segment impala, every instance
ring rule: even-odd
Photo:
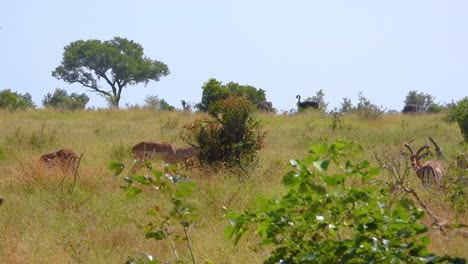
[[[74,168],[77,166],[78,157],[75,151],[74,151],[70,149],[58,149],[60,150],[53,151],[42,155],[40,159],[43,162],[49,167],[55,166],[59,166],[61,169],[65,170],[69,169]]]
[[[141,142],[132,147],[132,154],[136,159],[133,168],[131,169],[132,173],[137,172],[142,166],[144,161],[159,158],[167,163],[174,164],[188,159],[194,157],[198,157],[200,152],[200,146],[195,146],[184,148],[177,148],[171,144],[166,142],[158,142],[148,141],[146,142]]]
[[[420,159],[427,157],[429,153],[427,152],[421,155],[420,153],[424,150],[430,147],[426,139],[426,144],[420,148],[414,154],[413,150],[408,143],[404,145],[410,152],[410,156],[411,166],[415,169],[417,177],[420,179],[424,187],[428,187],[434,183],[438,186],[441,184],[442,179],[443,175],[443,171],[442,164],[437,160],[430,160],[421,165]],[[434,141],[431,139],[432,143]]]

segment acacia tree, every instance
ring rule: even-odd
[[[56,68],[52,73],[55,78],[64,80],[69,83],[78,83],[105,97],[111,103],[112,107],[118,108],[123,88],[140,83],[147,84],[150,80],[159,81],[162,76],[167,76],[170,72],[167,65],[160,61],[150,59],[144,56],[143,49],[141,45],[125,38],[115,37],[114,39],[106,41],[94,40],[79,40],[71,43],[64,48],[63,59],[61,65]],[[111,89],[103,88],[97,84],[102,79]]]

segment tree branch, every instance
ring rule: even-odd
[[[101,90],[95,86],[89,85],[85,83],[82,81],[77,80],[75,81],[70,82],[73,83],[79,83],[85,87],[89,88],[106,96],[107,96],[111,97],[112,95],[111,93],[103,90]]]
[[[111,86],[114,97],[116,95],[117,91],[115,87],[115,81],[114,83],[109,79],[105,73],[99,70],[94,68],[95,67],[88,66],[90,69],[94,71],[97,75],[101,77]],[[108,96],[113,96],[109,94]]]

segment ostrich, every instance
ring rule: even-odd
[[[311,108],[318,109],[319,107],[319,103],[314,101],[307,101],[301,102],[301,97],[302,96],[298,95],[296,97],[298,100],[297,104],[299,109],[299,110],[308,109],[306,108]]]

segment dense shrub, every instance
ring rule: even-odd
[[[416,91],[410,91],[406,97],[404,101],[405,105],[415,105],[417,109],[415,110],[418,111],[423,111],[425,112],[430,110],[433,111],[436,109],[436,105],[438,105],[434,103],[434,98],[432,95],[418,92]]]
[[[146,96],[144,101],[145,103],[143,107],[143,108],[151,110],[160,111],[170,111],[175,110],[175,107],[167,103],[164,99],[160,99],[157,95],[149,95],[147,96]]]
[[[434,104],[431,104],[427,110],[428,113],[440,113],[446,109],[445,107],[436,103],[432,103]]]
[[[20,109],[35,108],[35,104],[33,103],[31,95],[27,93],[23,95],[16,92],[12,92],[9,88],[4,90],[0,91],[0,108],[3,109],[13,110]]]
[[[235,238],[236,244],[244,233],[253,227],[260,238],[258,247],[267,246],[271,253],[265,263],[442,263],[449,261],[460,263],[464,261],[446,256],[440,257],[426,251],[430,239],[424,235],[428,230],[423,224],[416,222],[425,215],[412,201],[405,199],[398,201],[392,200],[388,186],[379,187],[375,183],[375,176],[380,173],[378,168],[371,168],[368,161],[356,162],[349,159],[362,151],[362,147],[345,141],[338,141],[330,145],[317,145],[310,148],[310,154],[303,159],[292,161],[293,169],[284,176],[283,183],[287,190],[283,197],[270,199],[259,197],[257,206],[242,213],[228,212],[227,216],[230,224],[224,231],[228,238]]]
[[[464,98],[456,103],[449,106],[449,112],[448,110],[447,120],[451,122],[457,122],[463,135],[465,142],[468,142],[468,97],[464,97]]]
[[[186,132],[183,137],[187,142],[198,144],[201,148],[200,161],[205,164],[217,166],[218,165],[237,166],[244,168],[253,163],[257,160],[257,152],[262,146],[263,140],[265,136],[265,132],[261,131],[261,123],[257,121],[253,115],[255,108],[251,102],[243,97],[230,96],[226,99],[217,101],[209,108],[209,117],[199,119],[190,124],[185,126]]]
[[[319,107],[318,109],[322,112],[323,112],[327,111],[328,104],[329,103],[325,101],[325,95],[322,88],[320,90],[316,92],[316,95],[307,98],[306,101],[318,102]]]
[[[358,95],[358,99],[359,101],[355,110],[360,118],[364,120],[370,120],[379,118],[386,111],[380,107],[370,102],[370,100],[365,97],[363,93],[364,92],[359,92]]]
[[[213,78],[208,81],[202,86],[202,90],[203,90],[201,102],[194,106],[200,110],[200,111],[207,112],[213,104],[220,100],[226,99],[230,96],[235,96],[244,97],[248,99],[251,103],[255,105],[262,101],[266,101],[265,90],[256,88],[252,86],[248,85],[241,85],[234,82],[230,82],[226,84],[221,84],[223,83]]]
[[[73,93],[69,95],[65,89],[56,88],[53,94],[48,93],[43,98],[42,102],[45,107],[49,107],[70,110],[76,110],[85,108],[90,99],[87,95],[83,93],[81,94]]]

